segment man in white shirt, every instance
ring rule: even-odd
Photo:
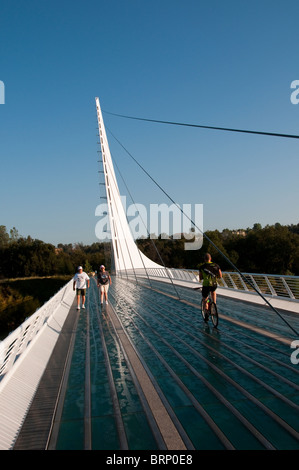
[[[81,309],[80,308],[80,296],[82,296],[82,308],[85,309],[85,304],[86,286],[86,284],[88,289],[90,285],[90,279],[88,275],[84,272],[82,266],[79,266],[77,272],[74,277],[73,280],[73,290],[75,290],[75,286],[76,286],[77,294],[77,310]]]

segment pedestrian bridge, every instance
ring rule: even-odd
[[[217,329],[203,322],[200,311],[200,297],[198,272],[190,270],[177,270],[157,264],[140,252],[130,231],[122,205],[99,102],[96,98],[101,155],[100,164],[104,182],[115,272],[109,294],[109,304],[100,309],[99,294],[94,278],[87,293],[86,310],[77,310],[71,281],[0,344],[0,449],[53,450],[190,450],[213,449],[299,449],[299,364],[299,277],[240,273],[234,265],[219,282],[217,302],[220,318]]]
[[[0,449],[100,449],[104,450],[265,449],[299,449],[299,383],[298,378],[299,366],[291,361],[291,353],[295,357],[291,344],[296,337],[286,324],[267,306],[218,294],[220,317],[218,329],[203,323],[199,309],[200,292],[177,282],[175,294],[172,284],[157,278],[133,280],[128,277],[115,276],[109,292],[109,302],[101,311],[96,283],[92,278],[86,302],[86,310],[77,311],[74,293],[70,282],[1,344],[0,421]],[[299,329],[299,318],[294,307],[298,301],[283,299],[292,305],[292,310],[282,312],[293,327]]]

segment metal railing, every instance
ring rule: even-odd
[[[268,274],[242,273],[242,277],[238,272],[222,272],[223,277],[217,280],[219,287],[236,291],[249,292],[256,293],[256,290],[263,295],[274,298],[282,298],[286,300],[290,300],[299,302],[299,276],[274,275]],[[199,284],[199,270],[165,268],[161,267],[162,268],[139,269],[123,271],[122,276],[147,278],[161,280],[176,281],[186,285],[195,284]]]
[[[65,297],[72,288],[72,281],[69,281],[63,288],[24,322],[6,338],[0,344],[0,384],[2,379],[12,367],[24,352],[41,329],[49,320],[56,310],[63,302]],[[256,292],[255,289],[265,296],[273,298],[279,298],[295,302],[299,302],[299,276],[288,276],[250,273],[242,273],[242,277],[238,272],[223,272],[223,277],[218,280],[218,286],[232,291],[251,292]],[[120,273],[123,277],[161,280],[191,287],[199,285],[199,275],[198,270],[165,268],[156,268],[127,270]]]
[[[66,295],[72,288],[72,281],[69,281],[66,285],[59,290],[55,295],[26,320],[16,329],[11,333],[2,341],[0,343],[0,383],[3,378],[9,371],[20,357],[26,350],[41,329],[49,320],[56,310],[63,302]]]
[[[219,280],[219,286],[236,290],[241,290],[249,292],[255,292],[253,286],[262,294],[271,297],[276,297],[291,300],[299,301],[299,276],[290,276],[247,273],[242,273],[243,277],[241,277],[239,273],[231,273],[225,272],[222,279]]]

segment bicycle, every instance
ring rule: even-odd
[[[210,317],[214,327],[216,328],[218,325],[218,312],[216,302],[215,304],[212,300],[210,292],[208,298],[206,302],[202,299],[201,306],[201,310],[202,316],[206,324],[209,320],[209,316]],[[205,308],[205,303],[207,304],[207,308]]]

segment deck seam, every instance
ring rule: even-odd
[[[181,437],[152,382],[124,330],[113,308],[109,304],[108,312],[111,322],[117,330],[118,336],[134,371],[156,422],[164,440],[168,450],[187,450],[186,446]]]

